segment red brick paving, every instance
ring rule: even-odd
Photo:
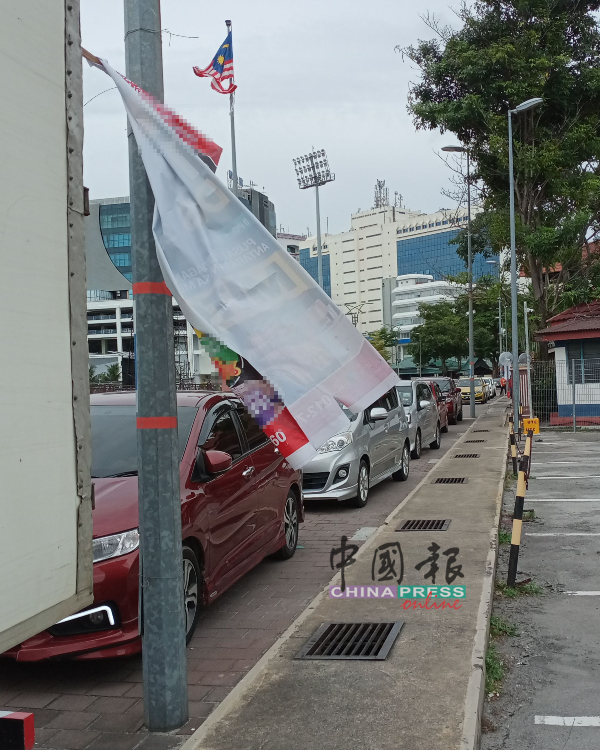
[[[272,645],[332,577],[329,561],[330,550],[343,534],[351,537],[360,527],[380,525],[384,519],[433,466],[429,460],[440,458],[470,423],[464,422],[443,436],[441,451],[426,450],[419,461],[411,462],[411,476],[406,484],[387,481],[373,489],[367,506],[362,509],[352,509],[337,503],[312,504],[307,507],[307,517],[300,533],[301,548],[290,561],[265,560],[204,611],[188,650],[188,673],[190,721],[175,734],[148,734],[143,725],[141,657],[99,662],[61,662],[24,664],[0,660],[0,709],[29,710],[36,716],[36,750],[172,750],[180,747],[247,672]]]

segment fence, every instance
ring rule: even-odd
[[[582,427],[600,426],[600,358],[585,358],[581,357],[542,362],[538,361],[531,364],[531,393],[534,416],[538,417],[541,425],[552,427],[568,427],[575,429]]]
[[[135,386],[124,385],[119,382],[111,382],[95,384],[90,382],[90,394],[113,392],[135,391]],[[176,387],[177,391],[210,391],[221,392],[221,383],[211,382],[200,384],[189,381],[182,381],[177,383]]]

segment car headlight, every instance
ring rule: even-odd
[[[93,539],[93,563],[124,555],[133,551],[139,547],[139,529],[132,530],[99,538]]]
[[[330,452],[340,451],[352,442],[352,433],[344,433],[332,437],[318,449],[317,453],[322,454]]]

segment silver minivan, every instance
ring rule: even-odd
[[[321,447],[317,455],[303,467],[303,495],[305,500],[318,500],[333,499],[341,501],[348,500],[355,507],[364,507],[367,502],[369,488],[391,476],[398,481],[404,481],[408,478],[410,465],[410,445],[408,433],[408,421],[394,388],[363,412],[355,414],[341,406],[351,422],[347,432],[334,436]]]
[[[408,420],[411,457],[416,459],[420,458],[422,446],[428,444],[431,449],[439,449],[441,444],[441,437],[440,420],[436,400],[428,384],[423,382],[406,380],[399,383],[396,388]]]

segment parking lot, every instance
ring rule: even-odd
[[[420,460],[411,461],[411,475],[406,483],[387,480],[371,490],[366,508],[353,509],[344,504],[330,503],[307,504],[306,521],[300,529],[299,550],[289,562],[266,560],[237,583],[204,612],[188,650],[188,673],[190,721],[178,732],[179,736],[148,734],[143,726],[141,657],[137,656],[121,660],[48,662],[27,664],[3,661],[0,676],[0,709],[34,711],[36,723],[36,747],[51,750],[159,750],[179,747],[244,675],[273,644],[332,577],[329,559],[330,550],[345,535],[360,545],[418,483],[472,422],[466,419],[442,436],[441,450],[424,449]],[[477,406],[478,413],[487,406]]]

